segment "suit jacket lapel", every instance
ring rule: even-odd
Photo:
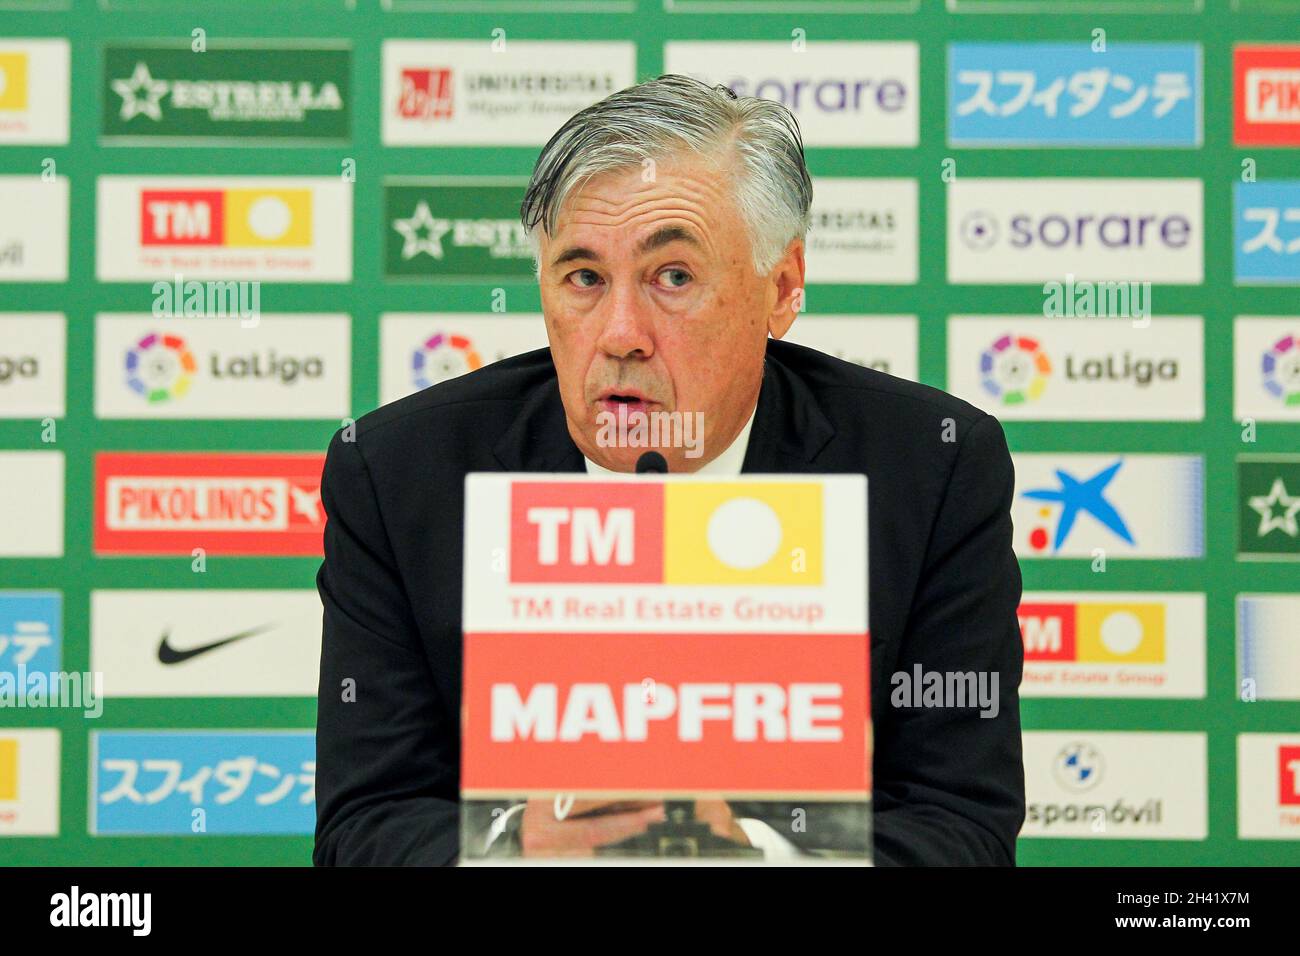
[[[493,455],[506,471],[533,472],[585,472],[585,460],[568,431],[557,380],[553,375],[528,397],[520,413],[493,450]]]
[[[769,342],[769,351],[764,364],[764,375],[749,443],[741,473],[816,472],[816,457],[835,435],[834,427],[821,409],[807,384],[772,355]]]
[[[816,472],[816,457],[836,433],[806,383],[770,354],[765,358],[763,379],[742,473]],[[585,472],[584,458],[569,435],[556,377],[551,376],[527,398],[516,420],[493,449],[493,455],[506,471]]]

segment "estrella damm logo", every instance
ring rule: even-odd
[[[673,482],[649,484],[637,482],[542,482],[514,484],[511,493],[511,583],[605,583],[701,585],[822,585],[823,572],[823,503],[821,486],[807,482]]]
[[[1026,661],[1040,661],[1094,663],[1161,663],[1165,661],[1165,606],[1159,603],[1109,603],[1088,601],[1073,603],[1021,603],[1018,614]]]
[[[223,189],[143,189],[140,193],[140,235],[142,246],[308,247],[312,244],[312,191],[305,188],[227,188]]]

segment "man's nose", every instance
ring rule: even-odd
[[[639,357],[648,359],[654,352],[653,327],[647,303],[640,297],[634,284],[616,282],[606,295],[598,313],[602,324],[596,346],[606,354],[616,358]]]

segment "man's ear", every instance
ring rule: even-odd
[[[772,337],[778,339],[783,338],[804,306],[804,288],[805,266],[803,240],[796,238],[790,242],[783,257],[774,268],[768,279],[775,291],[775,299],[768,318],[768,329]]]

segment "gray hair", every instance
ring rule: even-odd
[[[569,195],[596,174],[642,166],[648,160],[657,160],[690,151],[734,170],[734,190],[739,212],[748,229],[753,265],[758,275],[767,275],[780,259],[793,238],[805,239],[810,226],[812,188],[797,120],[789,110],[778,102],[750,96],[740,97],[724,85],[710,85],[685,75],[667,74],[617,92],[573,115],[551,138],[538,157],[521,208],[521,218],[537,259],[540,255],[540,229],[553,236],[558,214]]]

